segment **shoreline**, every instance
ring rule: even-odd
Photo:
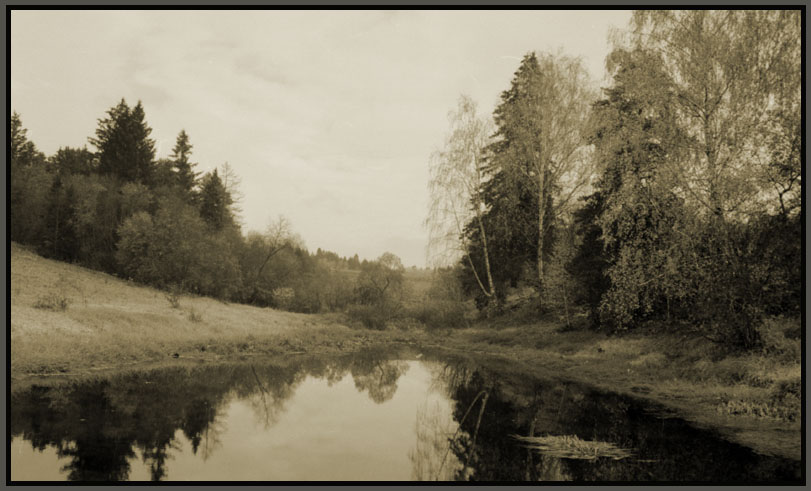
[[[181,296],[179,308],[169,305],[162,292],[133,284],[105,274],[45,259],[12,243],[11,300],[11,391],[36,383],[57,383],[90,375],[105,376],[116,372],[186,363],[209,364],[301,354],[324,356],[351,353],[368,347],[405,347],[483,358],[500,358],[518,364],[529,373],[585,383],[601,390],[626,394],[658,404],[698,426],[719,431],[726,438],[764,453],[800,460],[802,444],[800,414],[790,421],[749,414],[735,414],[725,408],[740,400],[744,408],[759,408],[781,379],[764,388],[733,381],[743,373],[752,376],[763,359],[755,356],[710,360],[707,341],[673,334],[655,338],[641,334],[613,337],[587,330],[560,331],[559,323],[543,321],[484,327],[480,324],[464,329],[429,329],[411,324],[379,331],[349,326],[341,314],[299,314],[236,304],[227,304],[210,298]],[[62,292],[70,302],[65,310],[51,310],[34,307],[39,298],[54,292]],[[787,363],[757,369],[790,382],[799,376],[800,367]]]

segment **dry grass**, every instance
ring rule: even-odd
[[[43,258],[19,245],[11,243],[11,367],[13,376],[36,373],[72,372],[89,367],[117,366],[131,362],[160,359],[175,354],[200,356],[199,346],[208,346],[205,356],[226,355],[237,353],[270,353],[308,350],[385,339],[383,335],[348,328],[335,317],[298,314],[237,304],[228,304],[205,297],[177,296],[178,309],[166,300],[164,292],[131,283],[106,274]],[[70,305],[68,310],[36,308],[38,300],[50,296],[64,297]]]
[[[522,442],[528,447],[548,455],[559,458],[594,460],[598,458],[610,458],[614,460],[619,460],[629,457],[633,454],[628,450],[620,448],[608,442],[582,440],[575,435],[563,435],[559,436],[551,435],[536,437],[529,437],[514,435],[515,438]]]
[[[447,331],[441,345],[461,350],[498,355],[523,362],[540,374],[554,374],[562,378],[593,384],[605,390],[631,394],[657,402],[698,424],[719,429],[731,439],[764,452],[798,458],[801,447],[799,428],[801,413],[801,363],[797,340],[784,339],[772,333],[770,344],[763,352],[728,354],[703,337],[661,333],[656,335],[632,334],[611,337],[586,329],[561,332],[554,323],[542,321],[497,329],[483,325],[470,329]],[[783,326],[774,331],[790,332],[794,329]]]

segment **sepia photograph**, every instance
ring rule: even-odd
[[[37,7],[7,6],[7,299],[6,484],[165,482],[252,484],[415,484],[442,481],[529,484],[805,485],[805,71],[805,8],[686,10],[420,9],[221,7]]]

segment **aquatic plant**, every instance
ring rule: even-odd
[[[533,437],[513,435],[515,439],[522,441],[528,447],[548,455],[561,458],[592,460],[599,458],[610,458],[614,460],[620,460],[631,456],[632,452],[626,449],[622,449],[611,443],[606,442],[582,440],[574,435],[552,435]]]

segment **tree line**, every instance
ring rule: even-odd
[[[613,50],[605,62],[612,80],[600,91],[595,91],[580,60],[559,54],[527,53],[490,119],[479,115],[474,101],[464,95],[449,115],[450,127],[443,146],[431,158],[429,226],[431,255],[438,263],[456,261],[458,281],[486,315],[500,311],[515,288],[533,288],[539,312],[563,312],[568,320],[570,309],[585,307],[593,326],[615,332],[647,326],[662,329],[688,328],[721,343],[748,348],[758,345],[761,321],[767,316],[801,316],[802,258],[801,12],[795,10],[675,11],[634,11],[629,28],[614,35]]]
[[[88,139],[94,149],[62,147],[48,157],[29,139],[19,114],[13,113],[11,123],[10,239],[33,247],[44,256],[96,269],[176,294],[185,292],[223,299],[302,312],[340,311],[349,305],[374,303],[379,300],[372,292],[390,276],[402,275],[403,267],[398,257],[388,253],[375,261],[341,257],[327,250],[310,254],[286,218],[279,216],[262,232],[241,233],[239,177],[228,163],[203,174],[196,171],[191,140],[185,130],[180,130],[169,158],[156,158],[155,146],[141,101],[132,107],[123,99],[98,120],[95,136]],[[387,295],[398,288],[394,281]]]

